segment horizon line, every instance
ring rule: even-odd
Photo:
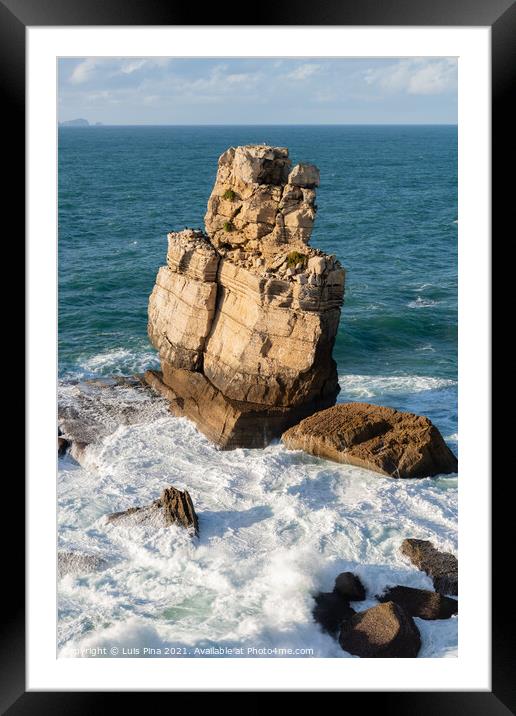
[[[236,123],[231,124],[225,123],[176,123],[159,124],[149,123],[107,123],[101,122],[100,124],[92,123],[87,120],[89,125],[79,125],[75,127],[71,124],[71,128],[79,128],[120,127],[289,127],[312,126],[458,126],[458,122],[365,122],[323,123],[243,123],[242,124]],[[81,118],[76,118],[69,120],[61,120],[57,122],[58,126],[62,126],[63,122],[73,122]]]

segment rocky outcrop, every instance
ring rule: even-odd
[[[199,532],[198,519],[189,492],[179,490],[172,485],[163,490],[161,496],[149,505],[130,508],[124,511],[113,513],[107,516],[107,523],[114,523],[127,526],[140,525],[150,525],[157,528],[175,525],[191,530],[198,536]]]
[[[324,631],[335,637],[338,636],[339,630],[342,624],[345,620],[350,618],[355,614],[355,610],[350,606],[349,601],[343,598],[336,591],[327,593],[322,592],[317,594],[314,598],[315,602],[315,606],[312,613],[315,621],[321,626]]]
[[[256,403],[227,399],[202,373],[173,368],[164,363],[163,372],[151,371],[145,372],[145,380],[154,390],[169,401],[169,409],[176,417],[186,417],[194,422],[210,440],[222,448],[231,449],[244,446],[250,448],[260,448],[267,444],[289,427],[324,405],[332,402],[331,398],[303,404],[292,408],[283,406],[271,407]]]
[[[339,321],[344,289],[344,270],[336,259],[308,246],[316,213],[315,188],[320,182],[317,167],[305,163],[292,168],[287,149],[255,145],[228,149],[219,159],[217,175],[205,218],[206,233],[189,229],[168,234],[167,265],[160,268],[149,302],[148,336],[160,355],[161,375],[147,373],[148,382],[171,401],[172,412],[192,418],[200,430],[222,447],[262,447],[302,417],[333,404],[339,390],[336,366],[331,354]]]
[[[411,616],[400,606],[392,602],[387,602],[358,613],[342,623],[339,639],[339,643],[344,650],[354,655],[367,658],[412,658],[417,656],[421,646],[421,640],[419,631]]]
[[[410,559],[413,564],[428,575],[432,579],[435,590],[443,594],[458,595],[458,560],[453,554],[437,550],[430,541],[417,539],[405,539],[401,545],[401,553]]]
[[[71,383],[61,383],[59,387],[58,414],[58,452],[60,442],[63,449],[80,463],[84,463],[90,446],[98,444],[106,437],[116,431],[120,425],[128,425],[142,423],[168,414],[168,406],[166,402],[157,400],[153,392],[141,376],[125,377],[116,377]]]
[[[166,364],[188,370],[197,370],[202,364],[203,353],[206,340],[210,331],[215,311],[217,290],[216,277],[219,257],[202,232],[186,230],[175,234],[168,234],[169,246],[166,265],[159,269],[154,288],[149,301],[149,320],[148,327],[150,340],[159,351],[161,360]]]
[[[424,477],[457,472],[457,459],[447,446],[439,431],[428,418],[366,403],[340,404],[312,415],[284,433],[281,439],[289,449],[300,449],[312,454],[342,463],[354,465],[392,477],[405,478]]]
[[[334,591],[340,595],[341,597],[350,601],[361,601],[365,600],[366,596],[365,588],[359,578],[354,574],[350,572],[343,572],[336,577]]]
[[[409,614],[414,617],[418,617],[426,620],[447,619],[458,613],[458,602],[437,592],[403,586],[396,586],[386,589],[384,593],[377,596],[378,601],[383,602],[393,602],[399,605]]]

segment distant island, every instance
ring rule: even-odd
[[[102,126],[102,122],[96,122],[93,126],[88,120],[81,118],[76,118],[78,119],[67,120],[59,122],[59,126],[64,127],[83,127],[98,126]]]

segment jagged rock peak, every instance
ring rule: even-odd
[[[319,185],[319,170],[313,164],[298,164],[293,169],[286,148],[263,145],[250,145],[227,149],[219,159],[215,184],[209,200],[205,219],[206,231],[214,245],[223,252],[241,248],[246,253],[254,253],[264,259],[264,264],[268,264],[281,248],[306,252],[316,214],[315,187]]]

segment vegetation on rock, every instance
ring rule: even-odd
[[[301,253],[297,251],[291,251],[287,256],[287,268],[295,268],[298,264],[302,264],[303,267],[306,266],[308,259],[307,255]]]

